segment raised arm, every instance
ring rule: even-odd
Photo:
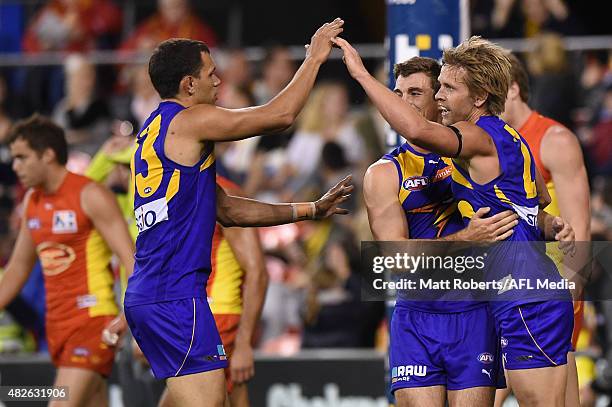
[[[29,231],[27,227],[27,221],[24,211],[19,232],[14,249],[4,271],[0,276],[0,310],[4,309],[20,292],[27,280],[36,262],[36,250]],[[24,207],[27,207],[28,197],[26,197]]]
[[[331,51],[332,44],[331,39],[342,32],[344,21],[338,18],[332,22],[325,24],[317,30],[311,39],[304,61],[289,84],[275,97],[265,105],[240,109],[226,109],[212,105],[197,105],[181,113],[187,120],[190,132],[200,141],[229,141],[242,139],[253,135],[282,130],[292,125],[304,105],[313,86],[320,66],[325,62]]]
[[[455,127],[461,132],[461,145],[458,135],[450,128],[426,119],[408,103],[404,102],[400,97],[377,80],[367,71],[357,51],[345,40],[341,38],[336,38],[331,40],[345,52],[343,59],[351,76],[362,86],[369,98],[393,129],[408,141],[418,146],[446,157],[456,157],[468,159],[478,155],[483,156],[492,156],[497,154],[492,140],[483,130],[471,123],[465,122],[456,123]]]
[[[347,200],[353,187],[350,183],[352,178],[349,175],[332,188],[322,197],[315,202],[299,203],[287,203],[273,204],[236,196],[229,195],[217,184],[217,220],[225,227],[235,226],[248,227],[269,226],[290,223],[310,219],[324,219],[336,214],[348,214],[348,210],[337,207],[342,203]]]

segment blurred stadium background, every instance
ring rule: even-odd
[[[610,241],[612,234],[612,26],[600,3],[572,0],[447,0],[443,1],[403,0],[218,1],[190,0],[1,0],[0,9],[0,267],[8,260],[16,236],[24,192],[12,172],[8,147],[3,143],[12,122],[38,111],[51,116],[66,129],[71,149],[69,168],[81,174],[111,135],[133,136],[159,100],[148,78],[146,64],[150,50],[160,41],[172,37],[192,37],[210,44],[223,83],[218,104],[233,108],[265,103],[288,83],[304,54],[303,46],[321,23],[340,15],[346,22],[343,36],[356,44],[371,71],[383,82],[389,78],[388,56],[438,55],[436,34],[447,29],[432,17],[443,7],[463,8],[453,15],[454,43],[468,33],[482,35],[514,51],[525,61],[531,74],[531,107],[567,125],[579,138],[585,156],[592,195],[592,240]],[[384,122],[346,72],[336,51],[321,71],[317,85],[297,124],[285,134],[220,145],[220,172],[241,185],[250,196],[273,201],[310,200],[351,172],[358,189],[348,205],[352,215],[324,223],[306,223],[260,230],[267,258],[270,285],[257,339],[257,375],[250,385],[253,406],[387,406],[384,379],[387,340],[384,303],[360,303],[358,276],[360,241],[371,239],[359,186],[366,167],[381,156],[391,142]],[[40,269],[35,270],[20,298],[0,315],[0,384],[50,385],[53,375],[44,340],[44,291]],[[612,308],[608,302],[590,302],[587,308],[586,321],[579,351],[580,383],[584,406],[608,405],[612,391]],[[111,406],[134,405],[125,402],[125,392],[151,394],[140,405],[151,405],[159,386],[148,372],[122,353],[115,368],[111,390]],[[421,18],[398,28],[392,6],[420,6],[428,8]],[[126,369],[139,380],[126,387],[121,370]],[[403,29],[409,37],[403,47],[394,35]]]

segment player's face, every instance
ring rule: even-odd
[[[197,103],[210,104],[214,104],[217,99],[217,94],[221,81],[216,74],[216,67],[210,54],[202,51],[201,56],[203,65],[199,72],[199,77],[194,77],[194,95]]]
[[[45,168],[44,161],[38,153],[30,147],[27,141],[18,138],[10,145],[10,149],[13,160],[12,167],[23,186],[27,188],[38,186],[43,182],[46,171]]]
[[[439,78],[438,77],[441,87],[435,96],[441,115],[443,125],[451,125],[460,121],[467,120],[473,109],[474,103],[474,99],[470,94],[469,90],[465,82],[466,73],[463,68],[443,65]]]
[[[410,104],[429,121],[438,121],[439,117],[438,108],[434,96],[434,91],[431,85],[431,79],[426,73],[418,72],[405,77],[400,75],[396,81],[394,92],[400,96],[404,101]]]

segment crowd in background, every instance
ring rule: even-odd
[[[357,188],[347,205],[352,214],[323,222],[305,222],[261,230],[270,282],[256,346],[263,352],[291,354],[302,348],[333,347],[386,347],[385,309],[382,303],[360,302],[359,276],[360,242],[371,238],[359,187],[366,168],[386,152],[387,125],[367,100],[355,105],[353,85],[346,74],[318,82],[295,125],[284,133],[217,145],[217,171],[242,186],[248,196],[269,201],[305,201],[315,199],[350,172]],[[267,102],[289,82],[299,65],[286,47],[277,45],[267,48],[264,58],[254,63],[242,49],[223,47],[214,31],[191,9],[187,0],[159,0],[156,12],[137,23],[131,33],[122,32],[122,10],[112,0],[50,0],[29,18],[21,39],[22,52],[68,51],[63,66],[31,66],[0,69],[0,143],[5,139],[12,122],[36,111],[49,115],[65,129],[71,150],[68,168],[82,174],[95,154],[118,137],[132,138],[160,100],[150,81],[146,65],[96,66],[86,53],[95,49],[148,52],[159,42],[170,37],[188,37],[204,41],[212,47],[221,83],[218,102],[221,107],[238,108]],[[492,2],[494,7],[482,7],[485,2],[473,2],[472,30],[488,35],[534,37],[536,42],[532,51],[521,55],[531,75],[531,107],[567,126],[576,133],[583,148],[592,194],[592,240],[612,240],[612,55],[609,50],[566,52],[562,35],[584,32],[584,25],[574,21],[563,1],[501,1]],[[43,330],[38,314],[45,311],[40,270],[35,270],[13,312],[0,315],[0,352],[29,352],[45,350]],[[6,262],[16,236],[24,191],[12,173],[8,146],[0,144],[0,265]],[[609,339],[605,333],[605,321],[598,317],[598,306],[593,306],[586,323],[592,334],[585,348],[594,359],[605,358]],[[387,73],[382,67],[382,61],[371,61],[380,64],[376,77],[385,82]]]

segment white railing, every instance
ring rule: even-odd
[[[67,54],[63,52],[43,52],[38,54],[15,53],[0,53],[0,67],[36,66],[49,65],[63,65]],[[111,51],[93,51],[88,54],[94,64],[120,65],[127,64],[147,63],[149,55],[140,53]],[[597,50],[612,50],[612,36],[577,36],[577,37],[564,37],[565,46],[568,51]],[[387,51],[383,44],[355,44],[356,48],[364,59],[384,59],[387,55]],[[522,52],[531,50],[534,45],[534,39],[491,39],[495,42],[513,51]],[[244,47],[248,60],[255,62],[262,60],[265,54],[265,48],[261,47]],[[288,47],[294,60],[301,60],[304,56],[304,47],[300,45]],[[331,53],[330,59],[340,59],[342,54],[338,51]]]

